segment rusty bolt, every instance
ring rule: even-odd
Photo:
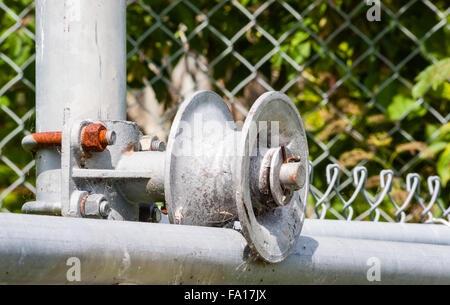
[[[101,124],[90,124],[83,128],[81,136],[82,146],[85,151],[96,152],[100,152],[105,149],[107,145],[113,145],[117,136],[114,131],[108,130]],[[53,146],[61,146],[62,132],[57,131],[55,132],[45,132],[35,133],[25,136],[22,141],[22,145],[24,149],[31,151],[44,147]]]
[[[82,146],[85,151],[94,152],[101,152],[105,149],[107,145],[111,145],[115,142],[116,135],[114,131],[106,130],[105,126],[101,124],[90,124],[83,128],[81,135],[81,140]]]
[[[47,132],[33,133],[28,135],[23,138],[22,143],[22,147],[27,150],[32,151],[43,147],[56,146],[61,145],[62,132],[58,131],[56,132]]]

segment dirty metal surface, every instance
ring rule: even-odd
[[[286,95],[276,92],[267,92],[259,97],[250,110],[242,130],[239,147],[242,151],[238,153],[235,175],[236,191],[236,203],[243,232],[250,246],[265,260],[269,262],[279,262],[288,256],[293,249],[300,233],[304,219],[308,186],[308,170],[303,171],[305,183],[301,189],[293,193],[290,202],[279,207],[263,210],[255,209],[258,203],[254,202],[257,198],[251,195],[251,174],[252,162],[255,158],[250,156],[265,153],[259,146],[258,137],[252,136],[251,126],[258,122],[279,122],[279,144],[285,146],[294,156],[298,156],[304,168],[308,168],[308,149],[306,136],[301,118],[294,104]],[[274,143],[267,141],[269,148],[273,148]]]
[[[210,91],[200,91],[183,102],[173,122],[168,141],[165,170],[165,196],[170,222],[178,224],[209,226],[222,226],[233,219],[237,219],[237,213],[234,198],[234,186],[232,174],[233,155],[232,146],[227,140],[235,137],[234,119],[226,104],[220,96]]]
[[[254,259],[242,235],[231,229],[132,222],[112,221],[3,213],[0,216],[0,258],[0,283],[16,283],[67,284],[68,257],[78,257],[81,261],[81,282],[69,282],[75,284],[265,284],[374,284],[367,281],[367,259],[374,256],[382,261],[382,284],[450,284],[450,265],[448,261],[450,250],[448,246],[401,242],[366,240],[301,234],[293,253],[281,263],[269,264]],[[367,223],[363,225],[380,228],[383,224]],[[415,230],[426,230],[430,226],[417,225]],[[395,232],[398,225],[391,225],[389,230]],[[337,221],[337,229],[344,221]],[[411,224],[404,224],[405,229]],[[444,227],[435,228],[442,231]]]

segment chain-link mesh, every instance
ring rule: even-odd
[[[288,94],[297,105],[307,129],[311,162],[314,172],[307,213],[309,217],[386,221],[445,222],[449,216],[450,136],[449,85],[446,79],[439,85],[438,69],[449,55],[449,9],[446,1],[381,1],[379,21],[370,19],[377,18],[377,1],[281,1],[244,0],[240,1],[154,1],[127,1],[127,46],[128,118],[137,122],[146,133],[166,138],[179,103],[188,95],[197,90],[214,90],[226,100],[236,120],[243,121],[249,108],[259,95],[268,90],[277,90]],[[19,140],[34,128],[34,1],[0,1],[0,119],[0,201],[4,210],[19,211],[22,204],[34,196],[34,163],[32,156],[22,151]],[[433,89],[423,93],[427,80]],[[432,64],[427,73],[418,74]]]

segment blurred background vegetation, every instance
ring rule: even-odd
[[[358,165],[367,166],[369,174],[367,187],[374,196],[380,189],[378,173],[385,168],[394,169],[396,176],[392,196],[400,205],[406,198],[405,179],[407,172],[418,172],[422,178],[422,195],[426,197],[428,176],[439,175],[443,185],[441,197],[447,208],[450,201],[450,34],[448,1],[382,0],[381,21],[369,22],[365,16],[369,8],[364,1],[349,0],[319,1],[269,1],[251,0],[229,1],[206,0],[186,1],[147,0],[127,2],[128,67],[129,109],[135,104],[159,118],[160,130],[167,131],[177,105],[188,92],[180,79],[186,74],[193,84],[190,90],[208,87],[222,95],[229,104],[237,120],[241,119],[258,95],[267,90],[281,90],[290,96],[298,107],[308,132],[310,157],[314,164],[314,186],[324,192],[326,188],[325,167],[332,162],[338,162],[343,169],[341,181],[348,184],[342,192],[346,199],[352,194],[351,169]],[[34,129],[34,76],[34,9],[31,0],[0,0],[0,197],[4,208],[17,213],[23,203],[33,197],[34,173],[32,156],[21,149],[20,142],[25,133]],[[422,210],[416,203],[408,207],[409,221],[419,221]],[[361,197],[352,205],[357,216],[370,208]],[[151,101],[141,101],[148,90],[158,103],[158,110],[154,111]],[[130,110],[129,117],[142,125],[149,124],[149,118],[141,118]],[[329,203],[338,213],[342,213],[342,204],[335,196]],[[381,206],[391,217],[395,212],[395,208],[387,201]],[[437,217],[442,212],[437,208],[432,211]],[[337,218],[334,214],[328,213],[326,218]],[[307,214],[313,216],[311,204]]]

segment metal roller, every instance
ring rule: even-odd
[[[269,92],[261,96],[252,107],[241,131],[238,131],[229,109],[221,97],[211,91],[203,91],[195,94],[182,104],[174,120],[169,137],[166,155],[165,182],[165,196],[170,222],[177,224],[212,226],[225,226],[232,221],[237,220],[241,222],[242,230],[251,248],[264,260],[270,262],[278,262],[284,259],[294,247],[303,223],[308,185],[308,153],[306,136],[300,116],[295,106],[286,95],[276,92]]]
[[[180,107],[172,124],[167,146],[165,172],[165,196],[169,219],[171,223],[192,225],[211,226],[222,226],[237,218],[236,205],[234,201],[233,164],[234,157],[229,145],[233,142],[236,132],[232,115],[223,99],[215,93],[210,91],[201,91],[184,101]]]

